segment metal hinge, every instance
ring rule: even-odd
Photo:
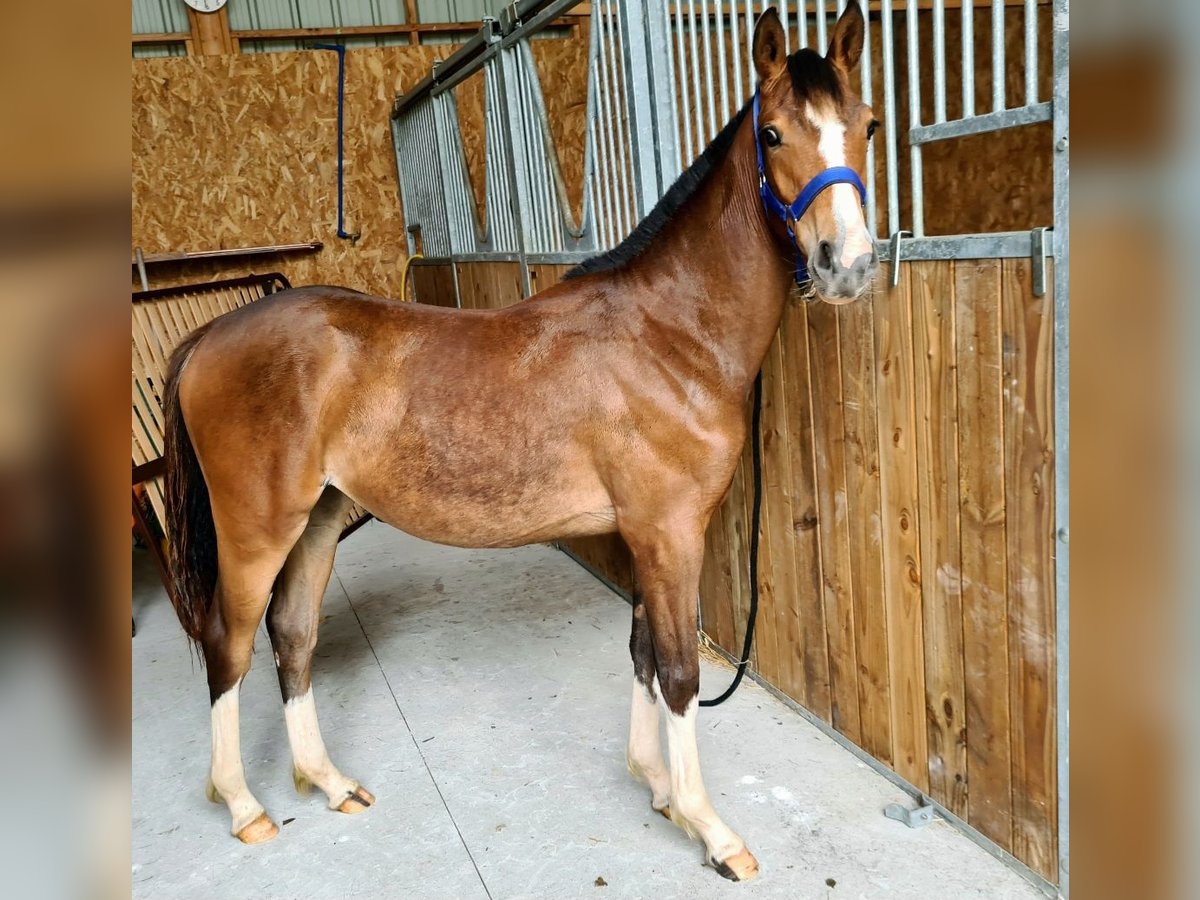
[[[1049,229],[1045,226],[1032,229],[1031,237],[1032,279],[1033,283],[1032,288],[1034,296],[1041,297],[1045,296],[1047,291],[1046,265],[1047,253],[1047,242],[1046,233]]]
[[[921,794],[917,808],[910,809],[898,803],[889,804],[884,810],[884,816],[899,821],[911,828],[920,828],[932,823],[936,817],[936,809],[925,796]]]

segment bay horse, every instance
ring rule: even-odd
[[[342,523],[354,500],[385,522],[419,538],[462,547],[507,547],[618,531],[631,551],[636,584],[630,644],[634,670],[627,762],[631,773],[649,784],[652,806],[705,845],[705,861],[728,879],[752,879],[759,866],[744,842],[715,812],[703,785],[695,735],[699,673],[696,600],[707,524],[730,485],[745,440],[747,400],[792,288],[795,259],[807,260],[814,292],[827,302],[848,303],[868,291],[878,266],[855,187],[837,182],[785,220],[769,214],[764,195],[791,197],[832,168],[862,172],[873,118],[850,84],[863,45],[863,13],[852,1],[834,27],[828,52],[786,52],[785,33],[773,7],[755,25],[752,49],[758,84],[753,118],[747,103],[619,248],[581,264],[565,282],[503,310],[465,311],[395,302],[334,287],[308,287],[281,292],[222,317],[192,333],[172,356],[166,387],[169,528],[173,541],[173,601],[186,634],[201,645],[211,699],[212,759],[207,795],[229,807],[233,834],[248,844],[271,839],[279,830],[247,787],[239,748],[239,687],[251,664],[253,636],[265,613],[282,695],[296,786],[321,788],[333,809],[352,814],[373,805],[374,796],[332,764],[320,734],[310,678],[320,609]],[[666,720],[669,766],[660,750],[660,711]]]

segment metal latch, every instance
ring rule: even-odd
[[[899,282],[900,244],[902,236],[906,236],[913,237],[913,232],[905,230],[899,230],[892,235],[890,239],[891,245],[890,252],[892,272],[891,273],[891,283],[892,287],[899,287]]]
[[[1047,291],[1046,267],[1047,251],[1046,246],[1047,242],[1046,233],[1049,229],[1045,227],[1038,227],[1031,230],[1032,288],[1034,296],[1041,297],[1045,296]]]
[[[884,816],[899,821],[911,828],[918,828],[923,827],[933,822],[936,816],[935,808],[924,795],[920,795],[917,808],[910,809],[898,803],[893,803],[886,806],[884,810]]]

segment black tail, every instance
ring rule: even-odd
[[[175,350],[170,359],[163,396],[165,419],[166,499],[167,529],[173,590],[168,592],[183,629],[192,640],[200,642],[215,589],[218,569],[216,534],[207,487],[179,405],[179,384],[182,371],[193,351],[208,329],[206,324],[190,334]]]

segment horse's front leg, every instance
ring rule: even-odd
[[[627,751],[627,765],[632,775],[651,786],[651,808],[670,818],[670,774],[663,760],[660,739],[660,722],[657,679],[655,672],[654,650],[645,604],[639,595],[635,595],[630,647],[635,672],[631,705],[629,741]]]
[[[699,837],[705,844],[707,862],[726,878],[746,881],[756,876],[759,866],[741,838],[723,823],[712,806],[703,782],[696,740],[699,673],[696,602],[704,544],[704,527],[699,521],[681,525],[622,529],[634,559],[635,577],[648,624],[658,689],[666,709],[669,759],[670,818],[692,837]],[[644,728],[651,718],[647,712],[638,710],[639,696],[635,693],[634,725]],[[635,637],[638,629],[635,607]],[[646,691],[654,691],[653,681]]]

